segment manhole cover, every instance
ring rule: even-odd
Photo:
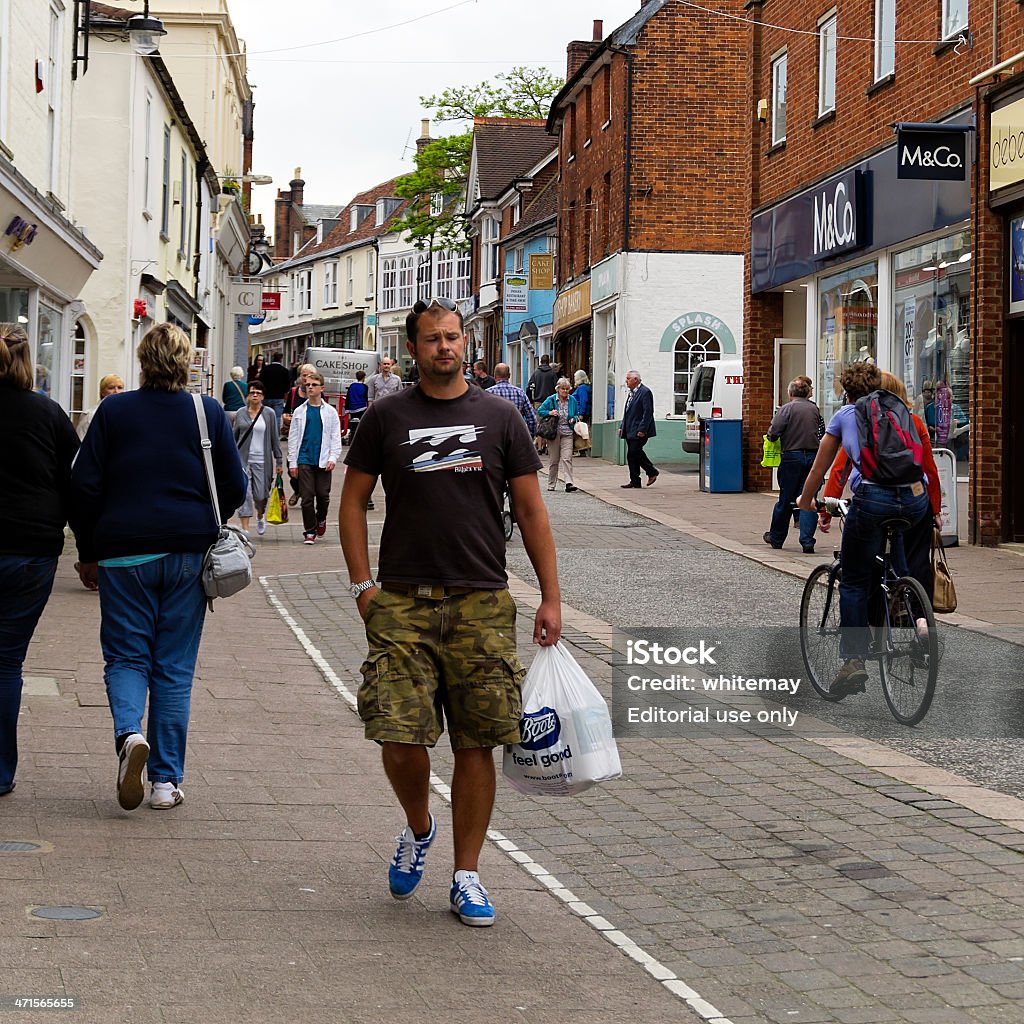
[[[11,852],[32,852],[41,848],[40,844],[30,842],[12,841],[0,841],[0,853]]]
[[[30,911],[31,915],[40,918],[50,920],[77,921],[94,919],[102,916],[101,911],[86,907],[64,906],[55,906],[51,907],[39,907]]]

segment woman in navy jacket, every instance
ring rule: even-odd
[[[69,499],[71,465],[78,447],[78,438],[64,410],[51,400],[33,391],[34,370],[28,335],[20,325],[0,322],[0,434],[4,439],[4,454],[0,462],[0,492],[5,496],[0,506],[0,798],[14,789],[18,756],[17,729],[23,683],[22,668],[33,632],[49,597],[63,544]]]
[[[169,808],[180,804],[192,682],[206,608],[200,573],[205,553],[217,537],[220,526],[244,500],[247,482],[227,418],[215,399],[204,397],[219,503],[219,522],[211,507],[194,402],[185,389],[192,359],[191,341],[179,327],[166,323],[152,328],[137,346],[142,378],[139,390],[110,397],[100,405],[72,471],[72,523],[78,545],[82,583],[100,593],[104,673],[119,758],[117,786],[119,804],[130,811],[144,801],[143,771],[148,769],[151,808]],[[149,709],[146,737],[140,733],[148,695]]]

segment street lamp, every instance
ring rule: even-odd
[[[127,19],[127,31],[136,54],[147,55],[157,52],[159,45],[159,37],[167,34],[162,21],[158,18],[150,16],[149,7],[149,0],[145,0],[143,15],[134,15]]]
[[[261,185],[272,184],[273,180],[272,176],[264,174],[223,174],[217,176],[219,180],[238,183],[247,183]]]

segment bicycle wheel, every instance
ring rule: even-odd
[[[505,540],[508,541],[512,538],[514,527],[514,522],[512,514],[509,510],[505,510],[502,514],[502,519],[504,535]]]
[[[880,659],[880,672],[884,696],[894,718],[903,725],[916,725],[926,716],[934,695],[939,661],[937,628],[931,603],[924,589],[915,578],[901,577],[890,592],[887,613],[888,652]],[[927,632],[923,636],[917,622],[923,619],[927,624]]]
[[[819,565],[811,573],[804,587],[800,608],[800,638],[802,657],[812,686],[823,699],[833,702],[840,700],[841,696],[830,694],[829,687],[841,667],[840,642],[839,583],[841,572],[839,565]]]

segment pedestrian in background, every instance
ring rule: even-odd
[[[536,409],[545,400],[554,394],[557,377],[552,367],[549,354],[543,354],[540,359],[540,364],[531,376],[525,389]]]
[[[303,542],[310,545],[325,535],[330,497],[332,474],[342,449],[341,441],[340,420],[337,411],[323,400],[324,377],[316,370],[306,376],[307,401],[296,409],[289,429],[288,450],[289,474],[299,482],[303,523]]]
[[[68,517],[71,467],[80,443],[62,407],[33,391],[33,367],[29,337],[20,325],[0,322],[0,434],[4,439],[4,455],[0,462],[0,487],[5,498],[0,503],[0,798],[14,790],[18,756],[17,729],[23,684],[23,665],[31,638],[51,592],[57,564],[64,542],[64,527]]]
[[[260,379],[265,362],[265,358],[263,354],[259,352],[254,358],[253,362],[249,365],[246,376],[247,383],[251,383],[254,379]]]
[[[592,446],[590,435],[590,427],[593,409],[592,402],[592,385],[587,372],[581,369],[574,372],[574,387],[572,394],[576,400],[579,412],[579,419],[587,426],[586,437],[584,437],[577,431],[574,436],[573,441],[574,454],[584,456],[589,452]]]
[[[473,366],[473,383],[485,390],[491,389],[496,382],[495,378],[488,373],[486,365],[482,360],[477,360]]]
[[[266,509],[275,475],[283,472],[282,452],[276,418],[271,410],[263,406],[263,383],[255,380],[249,388],[247,407],[238,413],[233,424],[233,434],[243,466],[246,470],[248,482],[244,500],[237,512],[243,530],[248,532],[250,519],[254,513],[257,517],[257,533],[262,536],[266,529]]]
[[[243,380],[244,372],[240,366],[231,367],[229,378],[222,391],[222,403],[230,423],[234,421],[236,413],[246,405],[248,392],[248,383]]]
[[[537,411],[538,417],[548,416],[556,418],[558,423],[556,438],[550,444],[551,450],[548,474],[548,491],[554,491],[560,474],[564,480],[566,492],[571,493],[578,489],[573,482],[572,460],[573,450],[574,427],[579,415],[576,399],[570,393],[571,386],[568,379],[563,377],[557,381],[555,393],[543,402]]]
[[[220,507],[220,523],[213,518],[195,405],[186,387],[194,353],[188,336],[174,324],[159,324],[146,333],[136,348],[140,364],[140,388],[100,405],[73,468],[71,518],[80,556],[79,575],[86,587],[99,588],[101,613],[100,639],[104,660],[104,674],[118,758],[117,795],[121,808],[133,811],[144,800],[144,771],[151,782],[150,807],[164,810],[181,804],[192,683],[207,604],[201,581],[202,563],[222,524],[244,500],[246,479],[225,413],[213,398],[203,397]],[[141,732],[148,696],[149,710],[145,737]]]
[[[625,403],[619,434],[627,442],[627,462],[630,478],[629,483],[620,486],[624,488],[641,488],[640,471],[647,473],[647,486],[652,486],[660,473],[643,450],[648,439],[656,435],[653,396],[649,389],[643,384],[640,375],[634,369],[626,373],[625,381],[629,390]]]
[[[491,393],[512,402],[520,412],[531,437],[535,437],[537,432],[537,418],[536,413],[525,391],[510,382],[511,371],[509,365],[504,363],[498,363],[495,367],[494,375],[496,379],[495,385],[489,389]]]
[[[804,374],[792,379],[788,386],[789,400],[776,411],[767,432],[768,440],[782,442],[782,453],[778,471],[779,498],[774,507],[769,530],[763,534],[763,541],[775,549],[782,549],[794,516],[796,499],[800,494],[817,453],[819,442],[825,432],[825,425],[817,405],[810,400],[813,389],[812,380]],[[814,553],[817,515],[809,511],[799,511],[800,544],[805,555]]]
[[[115,374],[108,374],[101,378],[99,385],[99,402],[103,401],[106,397],[123,392],[125,388],[123,379]],[[81,416],[77,425],[77,432],[80,440],[84,439],[98,404],[85,411]]]
[[[276,360],[265,365],[262,370],[260,377],[264,387],[264,404],[273,410],[280,430],[284,409],[284,400],[291,386],[291,380],[289,370],[280,362]]]
[[[385,356],[381,359],[379,372],[371,375],[367,382],[367,399],[369,405],[382,398],[401,390],[402,386],[400,377],[393,372],[394,362],[390,357]]]
[[[315,364],[307,363],[299,366],[297,372],[297,379],[286,395],[280,425],[280,439],[286,441],[290,430],[290,426],[295,410],[307,400],[306,383],[310,373],[316,372]],[[289,474],[288,478],[289,486],[292,492],[288,499],[288,505],[294,507],[300,499],[298,480]]]
[[[505,487],[512,497],[524,542],[542,591],[532,633],[535,644],[556,644],[562,626],[554,542],[536,478],[540,463],[517,413],[509,403],[464,381],[461,364],[467,342],[460,311],[449,299],[416,302],[406,321],[409,350],[420,367],[420,384],[370,408],[348,453],[339,524],[352,592],[365,625],[369,650],[357,701],[367,738],[381,744],[383,766],[407,821],[388,872],[390,894],[400,901],[412,896],[422,878],[426,855],[438,832],[430,807],[430,751],[447,725],[455,760],[451,789],[454,866],[448,905],[463,924],[480,927],[492,925],[496,914],[479,876],[479,858],[493,806],[496,783],[493,749],[520,737],[522,668],[516,654],[516,606],[508,591],[501,513]],[[388,500],[380,550],[379,587],[370,574],[365,503],[380,475]],[[457,472],[460,466],[473,466],[476,472]]]

